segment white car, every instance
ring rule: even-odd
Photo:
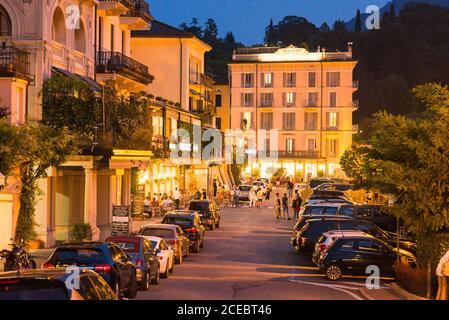
[[[145,236],[145,238],[149,240],[152,244],[153,248],[158,251],[157,257],[159,258],[160,266],[160,274],[162,278],[168,278],[169,273],[173,273],[174,259],[174,251],[171,246],[170,248],[166,243],[163,238],[151,236]]]
[[[312,256],[312,260],[314,264],[318,265],[320,254],[325,250],[331,246],[334,241],[338,238],[346,237],[351,236],[364,236],[371,237],[370,235],[360,231],[356,230],[333,230],[326,232],[324,232],[315,245],[315,249]]]

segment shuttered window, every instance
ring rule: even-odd
[[[273,113],[269,112],[265,112],[261,113],[261,129],[264,129],[269,130],[273,128]]]
[[[304,115],[304,126],[305,130],[312,131],[318,130],[317,129],[317,124],[318,114],[315,112],[306,112]]]
[[[296,130],[295,129],[295,113],[293,112],[285,112],[287,113],[283,113],[283,127],[282,125],[283,130],[290,131]]]

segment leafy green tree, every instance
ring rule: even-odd
[[[447,250],[449,243],[449,162],[449,146],[447,142],[449,134],[449,89],[445,86],[434,84],[419,85],[413,91],[415,96],[428,107],[415,120],[401,115],[393,115],[386,112],[382,112],[375,114],[373,122],[373,132],[369,140],[369,146],[354,147],[346,151],[341,160],[342,167],[348,177],[360,186],[379,189],[395,196],[396,201],[389,211],[403,220],[410,231],[416,235],[418,242],[418,255],[419,263],[424,266],[429,261],[435,264],[442,250]],[[436,239],[441,242],[436,244]]]
[[[12,175],[12,174],[19,163],[19,159],[17,155],[19,142],[18,135],[18,127],[11,125],[4,120],[0,120],[0,172],[5,178],[4,185],[0,185],[0,190],[6,186],[7,182],[7,177]]]
[[[359,9],[358,9],[356,14],[356,18],[354,30],[357,33],[362,31],[362,24],[361,13]]]

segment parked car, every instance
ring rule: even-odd
[[[240,192],[239,199],[241,201],[249,201],[249,193],[252,187],[251,185],[241,185],[238,187]]]
[[[201,219],[199,213],[195,211],[187,210],[175,210],[167,213],[163,218],[162,223],[172,224],[177,225],[182,228],[186,235],[189,241],[189,245],[190,249],[193,253],[198,253],[204,245],[205,228],[201,223]]]
[[[252,187],[257,188],[262,188],[262,190],[267,190],[268,188],[268,186],[266,182],[259,180],[257,180],[252,182]]]
[[[218,206],[215,201],[211,200],[191,200],[188,206],[188,210],[191,210],[199,212],[201,218],[201,222],[204,226],[209,228],[210,230],[214,230],[215,227],[220,228],[220,212]]]
[[[416,259],[411,253],[401,250],[397,250],[384,242],[371,236],[363,236],[352,236],[337,238],[327,249],[322,252],[318,261],[319,270],[324,273],[326,278],[333,281],[339,280],[345,274],[366,275],[367,267],[373,265],[379,267],[380,275],[394,277],[394,269],[398,254],[408,260],[409,263],[413,265]]]
[[[184,257],[188,257],[189,253],[189,244],[188,239],[181,227],[176,225],[164,224],[147,224],[141,228],[138,234],[144,236],[152,236],[159,237],[165,240],[168,246],[172,247],[174,252],[175,258],[175,264],[181,264]]]
[[[298,220],[293,229],[293,234],[290,241],[293,247],[296,247],[296,242],[298,234],[298,233],[304,226],[307,222],[308,220],[324,218],[334,218],[349,219],[353,219],[353,218],[349,216],[331,215],[302,215],[304,216],[300,216]]]
[[[117,296],[103,278],[96,273],[86,268],[79,268],[79,287],[68,285],[72,283],[70,277],[74,276],[63,267],[58,269],[44,270],[40,269],[36,270],[15,271],[2,273],[0,275],[0,300],[117,300]]]
[[[74,243],[65,245],[56,249],[45,263],[43,263],[43,269],[65,267],[73,265],[80,267],[92,269],[100,275],[109,285],[120,298],[122,294],[127,298],[134,298],[137,294],[138,287],[136,266],[132,262],[132,258],[115,244],[106,242],[86,242],[82,243]]]
[[[334,241],[338,238],[348,237],[355,236],[367,236],[367,234],[357,230],[330,230],[332,231],[324,232],[316,243],[314,251],[312,255],[312,262],[318,266],[318,261],[322,252],[330,247]]]
[[[151,242],[152,246],[157,254],[160,264],[160,273],[162,278],[168,278],[169,274],[173,272],[174,262],[174,252],[172,248],[168,246],[164,239],[159,237],[151,236],[144,236]]]
[[[354,203],[342,196],[331,196],[325,195],[327,196],[321,195],[313,195],[304,201],[303,206],[313,204],[323,204],[327,203],[342,204],[340,205],[347,204],[352,204]]]
[[[324,183],[330,183],[335,181],[329,178],[313,178],[309,181],[308,185],[310,189],[311,188],[313,189],[320,185]]]
[[[321,203],[312,204],[308,204],[302,207],[300,212],[300,216],[305,215],[339,215],[351,215],[351,217],[353,212],[351,209],[350,214],[345,214],[345,210],[339,210],[342,205],[341,203],[337,203],[319,202]]]
[[[354,185],[350,184],[340,183],[324,183],[322,184],[317,186],[314,190],[315,191],[339,191],[344,192],[352,189]]]
[[[151,242],[142,236],[113,236],[106,239],[107,242],[113,242],[122,249],[125,253],[130,255],[136,267],[136,274],[138,283],[140,289],[145,290],[149,289],[150,284],[159,284],[160,275],[159,268],[159,260],[156,255],[157,254],[152,246]]]

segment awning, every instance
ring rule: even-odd
[[[52,67],[52,73],[62,76],[79,80],[86,82],[90,89],[95,92],[97,93],[101,93],[102,91],[102,87],[99,83],[92,79],[88,77],[72,73],[66,70],[56,67]]]

